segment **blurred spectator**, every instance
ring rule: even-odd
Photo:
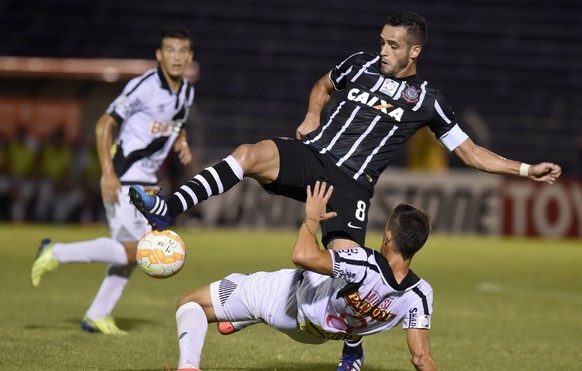
[[[35,186],[35,180],[38,176],[39,141],[26,128],[22,126],[18,128],[16,137],[8,144],[8,167],[10,176],[11,198],[12,202],[11,207],[11,219],[15,222],[22,222],[30,217],[30,205],[34,194]]]
[[[75,220],[85,224],[97,223],[101,222],[105,224],[106,220],[100,188],[101,168],[96,149],[95,139],[92,135],[89,141],[84,143],[79,143],[80,150],[78,154],[75,158],[74,167],[74,179],[75,183],[80,189],[82,193],[82,199],[76,214]]]
[[[74,155],[72,145],[66,138],[63,128],[58,128],[42,145],[40,153],[40,168],[42,177],[39,182],[38,197],[36,204],[35,215],[35,220],[39,221],[63,223],[67,220],[75,206],[81,203],[82,197],[82,191],[77,188],[73,188],[71,184],[71,172]]]
[[[0,135],[0,205],[2,205],[0,208],[0,220],[10,220],[10,180],[8,172],[8,143],[7,139],[4,135]]]

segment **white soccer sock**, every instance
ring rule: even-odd
[[[103,281],[98,292],[93,301],[86,314],[90,319],[100,319],[105,317],[111,313],[119,300],[128,281],[128,277],[123,277],[116,275],[107,275]]]
[[[62,263],[87,263],[96,262],[109,263],[121,265],[126,265],[128,261],[124,246],[119,242],[113,239],[102,237],[94,240],[70,243],[54,243],[53,248],[53,252],[55,259]]]
[[[199,368],[201,354],[208,326],[207,318],[201,306],[197,303],[193,302],[189,302],[179,307],[176,313],[177,329],[179,348],[180,354],[179,358],[178,369],[183,368]]]

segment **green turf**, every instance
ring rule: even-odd
[[[188,246],[187,264],[177,276],[164,280],[155,280],[137,270],[114,314],[120,327],[130,332],[127,337],[110,337],[85,333],[79,329],[79,321],[97,290],[105,271],[103,264],[79,264],[61,265],[57,271],[45,277],[38,289],[31,289],[29,271],[39,240],[47,235],[63,242],[89,239],[108,235],[104,227],[0,225],[2,268],[0,272],[1,293],[0,316],[0,370],[162,370],[166,364],[175,368],[178,355],[175,327],[175,303],[179,295],[195,287],[218,279],[233,271],[246,272],[291,267],[290,252],[295,239],[295,231],[177,230]],[[413,263],[413,269],[432,284],[436,292],[431,337],[433,355],[441,370],[579,370],[582,359],[582,244],[578,241],[483,238],[477,237],[432,236]],[[201,366],[203,370],[334,370],[342,344],[335,342],[317,346],[298,344],[263,325],[257,325],[232,336],[220,336],[212,324],[209,329]],[[408,360],[405,332],[398,328],[365,339],[365,370],[413,370]],[[369,247],[377,247],[381,237],[375,233],[368,238]]]

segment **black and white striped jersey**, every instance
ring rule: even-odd
[[[111,104],[106,111],[120,124],[119,135],[113,149],[113,161],[116,173],[123,184],[132,184],[153,185],[157,184],[157,172],[173,146],[174,142],[187,120],[189,110],[194,98],[194,87],[184,78],[177,93],[170,88],[159,66],[157,69],[152,69],[128,82],[121,94]]]
[[[298,316],[297,320],[303,330],[318,336],[338,340],[376,333],[390,329],[401,323],[404,329],[414,328],[430,330],[433,298],[433,290],[429,283],[420,278],[410,270],[406,277],[398,284],[388,262],[378,251],[363,247],[339,251],[329,250],[333,260],[333,279],[313,272],[305,271],[302,279],[297,288]]]
[[[319,128],[304,138],[304,143],[332,157],[338,166],[355,179],[373,186],[383,170],[387,167],[398,148],[420,128],[428,126],[447,148],[452,151],[468,137],[458,126],[452,109],[441,92],[417,75],[401,79],[382,75],[380,70],[381,56],[360,52],[349,57],[330,71],[329,77],[337,90],[343,92],[335,107],[331,109],[329,119],[321,122]]]

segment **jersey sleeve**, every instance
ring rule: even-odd
[[[119,123],[124,121],[142,108],[143,102],[148,102],[147,93],[147,89],[139,88],[144,84],[139,85],[140,81],[139,79],[132,79],[125,87],[122,92],[109,106],[106,111],[109,114]]]
[[[353,248],[339,251],[329,250],[333,260],[332,277],[344,279],[349,282],[361,282],[366,275],[366,268],[368,265],[369,252],[364,248]]]
[[[364,52],[360,52],[353,54],[337,65],[330,71],[329,76],[336,90],[343,90],[346,86],[346,76],[352,71],[354,64],[355,59],[362,55]]]
[[[434,115],[429,124],[431,130],[441,142],[449,151],[453,151],[469,137],[459,126],[456,119],[454,111],[442,93],[438,90],[434,104]]]
[[[433,300],[433,291],[429,284],[424,281],[424,284],[419,285],[412,289],[417,299],[410,308],[403,320],[402,329],[431,329],[431,320]]]

